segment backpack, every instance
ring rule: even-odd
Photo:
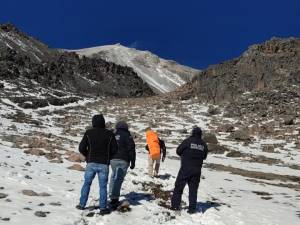
[[[151,130],[150,130],[146,132],[146,140],[149,150],[150,157],[154,160],[160,159],[160,148],[159,139],[157,133]]]
[[[165,141],[161,139],[159,139],[159,143],[160,147],[163,151],[166,151]]]

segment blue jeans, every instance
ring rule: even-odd
[[[85,207],[89,196],[90,188],[91,185],[94,178],[96,174],[98,175],[99,187],[99,194],[100,196],[99,201],[99,205],[100,209],[104,209],[107,208],[107,187],[109,170],[109,166],[104,164],[94,163],[88,163],[86,167],[85,173],[84,176],[84,183],[82,189],[81,188],[80,206]]]
[[[110,162],[112,170],[112,174],[110,180],[109,190],[109,194],[111,199],[118,199],[120,195],[120,192],[123,181],[125,176],[126,176],[127,170],[129,166],[129,163],[123,160],[119,159],[114,159],[110,161]]]

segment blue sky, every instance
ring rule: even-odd
[[[149,50],[164,58],[172,59],[184,64],[197,68],[205,68],[212,64],[216,64],[240,55],[249,45],[266,41],[273,36],[286,37],[294,36],[300,38],[300,0],[294,0],[105,0],[10,0],[1,2],[0,23],[12,22],[23,31],[37,38],[52,47],[73,49],[118,43],[144,50]]]

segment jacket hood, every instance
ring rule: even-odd
[[[201,128],[200,128],[196,126],[196,127],[193,128],[192,132],[192,136],[198,137],[202,137],[202,132]]]
[[[92,119],[92,126],[95,127],[101,128],[105,128],[105,120],[102,114],[98,114],[100,115],[94,115]]]
[[[117,129],[121,129],[128,130],[128,124],[124,121],[121,121],[117,122],[117,123],[115,127]]]

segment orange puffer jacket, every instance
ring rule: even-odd
[[[154,160],[159,159],[160,159],[160,150],[159,139],[157,133],[152,130],[150,130],[146,132],[146,140],[149,150],[150,157]]]

